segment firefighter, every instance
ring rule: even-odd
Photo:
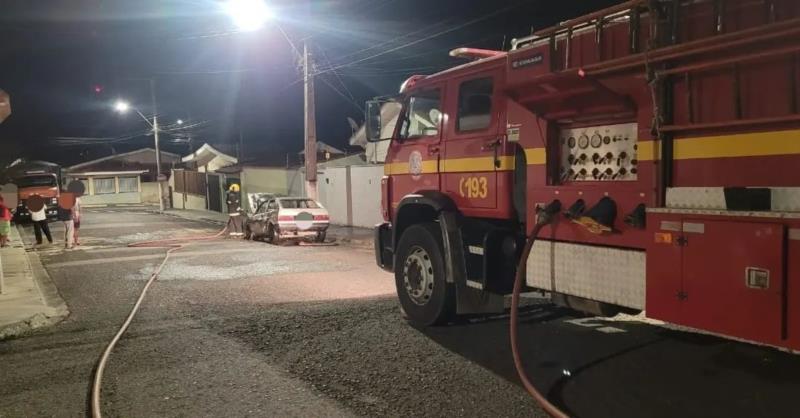
[[[226,200],[229,216],[227,226],[230,236],[243,236],[242,218],[240,188],[238,184],[230,184]]]

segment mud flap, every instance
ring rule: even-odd
[[[457,315],[470,314],[477,314],[500,313],[504,311],[504,296],[467,286],[466,266],[463,242],[460,229],[458,216],[455,212],[443,211],[439,215],[439,222],[443,236],[446,276],[447,280],[455,285],[456,293],[456,311]]]

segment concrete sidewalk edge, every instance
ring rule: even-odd
[[[36,329],[57,324],[66,318],[70,313],[66,303],[59,293],[53,281],[42,264],[38,254],[26,245],[25,251],[29,269],[33,280],[47,309],[20,321],[0,326],[0,341],[23,336]],[[11,230],[16,232],[16,239],[24,243],[17,227]]]

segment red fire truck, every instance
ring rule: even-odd
[[[509,52],[457,48],[452,54],[472,61],[433,75],[410,77],[396,96],[367,102],[367,130],[370,141],[390,139],[382,188],[383,223],[375,228],[376,263],[395,274],[400,304],[411,321],[427,325],[446,322],[455,315],[502,312],[504,295],[511,293],[518,267],[523,272],[526,288],[548,291],[558,303],[601,315],[642,311],[649,317],[709,332],[785,348],[800,349],[800,46],[800,1],[786,0],[633,0],[515,39]],[[403,105],[392,135],[381,135],[381,110],[389,100]],[[539,234],[528,255],[522,249],[533,232]]]

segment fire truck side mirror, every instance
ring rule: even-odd
[[[371,100],[366,103],[365,128],[367,142],[378,142],[382,140],[381,135],[381,130],[382,126],[381,119],[381,109],[383,102],[375,100]]]

